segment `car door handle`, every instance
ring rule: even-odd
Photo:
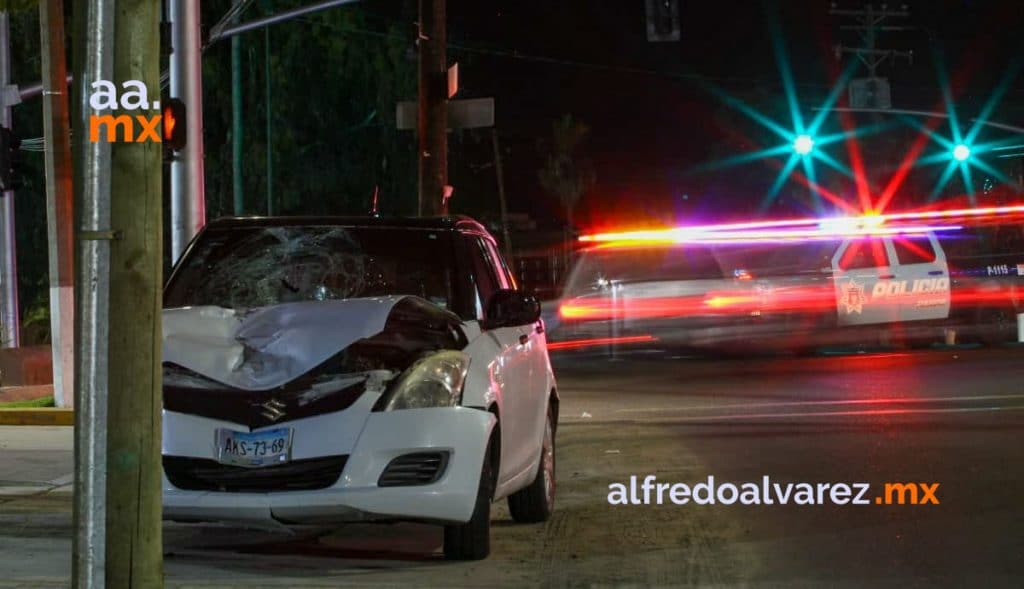
[[[934,270],[928,272],[928,275],[933,276],[945,275],[945,272],[941,270]]]
[[[879,275],[878,279],[884,280],[889,279],[893,279],[894,277],[895,276],[891,274],[887,274],[885,275]]]

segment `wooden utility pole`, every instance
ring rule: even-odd
[[[162,144],[153,142],[112,144],[112,157],[110,218],[114,237],[110,250],[109,379],[107,448],[107,477],[106,587],[135,588],[161,587],[163,583],[162,561],[161,432],[161,378],[162,234]],[[118,86],[126,80],[141,80],[150,91],[151,100],[160,95],[160,3],[149,0],[118,0],[114,19],[113,80]],[[149,116],[160,113],[154,109]]]
[[[446,0],[419,0],[419,91],[418,110],[419,186],[418,213],[421,217],[441,214],[444,209],[444,192],[447,185],[447,74],[446,47]]]
[[[73,277],[74,269],[72,170],[66,75],[64,13],[63,0],[41,0],[40,5],[41,53],[42,57],[45,160],[47,207],[52,351],[54,379],[54,395],[57,407],[73,406],[74,340],[73,333],[74,319]]]
[[[516,269],[508,219],[508,214],[504,180],[502,158],[500,150],[497,129],[492,127],[492,144],[494,155],[494,162],[496,173],[496,179],[499,198],[500,214],[506,262],[512,270],[514,276],[516,273]]]

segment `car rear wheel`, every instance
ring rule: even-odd
[[[489,556],[490,542],[490,509],[493,493],[493,466],[491,460],[491,446],[487,445],[482,466],[475,506],[470,521],[464,524],[448,525],[444,527],[444,555],[447,560],[480,560]]]
[[[555,428],[553,412],[549,405],[542,444],[541,458],[536,477],[530,485],[509,496],[508,503],[512,518],[517,522],[528,523],[542,522],[548,520],[553,512],[556,489],[555,464]]]

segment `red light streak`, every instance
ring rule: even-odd
[[[626,232],[617,234],[609,233],[592,236],[583,241],[597,243],[596,248],[603,249],[669,246],[688,243],[697,244],[720,244],[778,242],[798,242],[835,239],[850,239],[870,237],[909,235],[960,229],[960,226],[951,225],[904,227],[878,227],[873,223],[864,226],[833,230],[818,228],[805,228],[762,230],[732,231],[697,230],[686,228]]]
[[[552,351],[574,349],[612,344],[615,345],[635,343],[644,343],[658,341],[653,335],[639,335],[637,336],[630,336],[595,338],[575,340],[570,340],[558,342],[549,342],[547,346],[548,350]]]
[[[562,304],[559,309],[560,318],[567,320],[601,320],[629,318],[634,319],[646,319],[680,317],[708,311],[704,305],[705,300],[703,296],[691,297],[653,297],[613,299],[609,297],[578,299],[573,302]]]
[[[979,222],[1013,222],[1012,216],[1024,217],[1024,203],[1006,206],[917,211],[825,219],[814,218],[778,220],[655,228],[599,233],[580,236],[580,241],[586,243],[609,243],[618,245],[667,245],[689,241],[704,242],[716,239],[759,240],[801,238],[839,238],[864,235],[892,235],[904,233],[924,233],[930,231],[951,229],[946,227],[927,227],[908,225],[879,227],[895,221],[906,222],[937,220],[950,223],[956,220]],[[823,224],[835,226],[849,225],[851,230],[830,232],[817,227]]]

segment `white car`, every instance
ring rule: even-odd
[[[258,527],[342,522],[411,520],[444,524],[444,554],[449,559],[480,559],[489,553],[490,503],[506,497],[514,520],[535,523],[551,517],[555,495],[555,440],[558,398],[537,299],[518,290],[487,230],[467,217],[432,219],[267,218],[219,220],[207,225],[176,266],[165,290],[163,325],[164,400],[162,445],[164,518],[177,521],[223,521]]]

